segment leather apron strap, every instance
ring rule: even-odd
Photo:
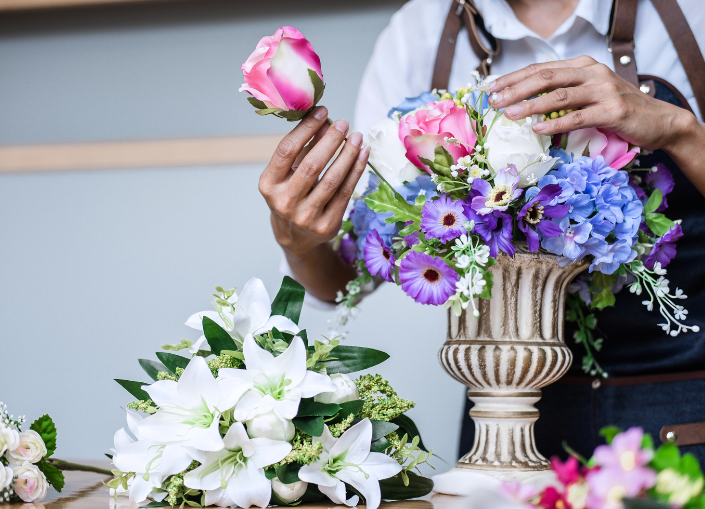
[[[619,76],[628,81],[635,86],[639,88],[639,82],[637,72],[636,61],[634,55],[634,33],[638,0],[614,0],[612,10],[610,29],[607,39],[608,48],[613,57],[615,71]]]

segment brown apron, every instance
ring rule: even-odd
[[[437,53],[431,85],[431,89],[448,89],[457,38],[462,28],[466,28],[471,48],[481,62],[477,69],[482,76],[489,76],[492,62],[501,51],[501,43],[487,31],[480,13],[471,0],[454,0],[451,5],[442,34]],[[638,0],[615,0],[612,7],[611,22],[607,43],[614,60],[615,73],[653,98],[656,93],[656,82],[665,87],[673,94],[682,107],[692,110],[684,97],[672,84],[660,77],[638,74],[634,54],[634,33]],[[676,0],[651,0],[667,30],[683,66],[701,113],[705,116],[705,61],[686,19]],[[705,370],[672,373],[599,379],[587,376],[566,376],[558,383],[589,386],[596,392],[600,387],[647,386],[651,384],[705,380]],[[705,421],[687,424],[665,425],[660,429],[661,442],[671,441],[683,446],[705,444]]]

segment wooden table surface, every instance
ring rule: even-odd
[[[108,488],[102,484],[111,478],[96,473],[65,471],[66,483],[62,493],[58,493],[51,487],[47,496],[41,503],[24,503],[0,504],[0,509],[86,509],[90,508],[113,509],[138,509],[137,505],[131,504],[125,496],[118,497],[117,502],[108,492]],[[383,502],[379,509],[447,509],[466,508],[473,505],[470,500],[460,497],[440,495],[431,495],[424,499],[392,502]],[[326,503],[311,504],[298,506],[299,508],[324,509],[342,508],[349,509],[345,506],[337,506],[330,502]],[[361,504],[360,509],[365,509]]]

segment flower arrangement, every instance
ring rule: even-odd
[[[404,499],[422,496],[432,491],[432,481],[411,471],[430,459],[432,452],[426,451],[413,421],[405,414],[415,403],[400,398],[382,376],[365,375],[353,380],[347,375],[378,365],[390,356],[378,350],[340,344],[340,338],[309,341],[306,331],[298,327],[305,289],[287,276],[272,303],[260,279],[252,278],[238,295],[235,289],[216,288],[213,311],[196,312],[185,324],[204,333],[196,342],[183,340],[175,345],[165,345],[157,361],[141,359],[140,363],[153,383],[116,380],[138,400],[127,405],[128,431],[122,428],[115,434],[112,455],[115,478],[108,483],[116,495],[127,492],[131,502],[140,503],[152,497],[149,506],[188,505],[194,507],[213,505],[244,507],[295,504],[328,498],[335,503],[355,506],[362,497],[369,509],[375,509],[382,499]],[[188,357],[170,352],[188,350]]]
[[[556,475],[558,483],[539,491],[529,484],[514,483],[502,485],[501,490],[503,495],[524,508],[536,507],[544,509],[661,509],[676,508],[693,509],[705,507],[705,480],[697,459],[690,453],[682,454],[674,443],[664,443],[655,450],[652,438],[640,428],[633,428],[623,431],[615,427],[601,429],[601,435],[606,438],[607,444],[596,448],[592,457],[587,461],[573,452],[565,463],[556,458],[551,459],[552,469]]]

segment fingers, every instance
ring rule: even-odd
[[[365,147],[360,150],[352,167],[325,208],[323,214],[328,220],[336,222],[338,229],[343,215],[359,181],[365,170],[369,156],[369,148]]]
[[[327,169],[325,175],[320,179],[307,199],[315,206],[321,209],[326,205],[335,193],[353,166],[360,151],[360,147],[362,143],[362,135],[359,133],[353,133],[346,142],[343,149],[336,158],[335,162]]]
[[[579,129],[591,127],[602,127],[606,124],[600,119],[598,112],[599,108],[588,108],[581,110],[577,110],[556,119],[552,119],[537,123],[533,127],[534,132],[544,135],[549,135],[573,131]]]
[[[564,68],[544,68],[514,85],[493,94],[490,99],[490,104],[496,108],[501,108],[509,106],[531,98],[543,92],[553,90],[564,87],[573,87],[583,85],[590,79],[591,75],[585,68],[566,67]]]
[[[288,187],[290,192],[298,197],[302,200],[309,192],[321,173],[326,167],[342,144],[345,138],[349,125],[347,121],[343,120],[337,120],[320,140],[303,159],[288,182]]]
[[[325,122],[328,112],[325,107],[319,106],[302,120],[290,133],[285,136],[279,144],[261,178],[265,185],[272,185],[280,182],[284,180],[289,170],[295,162],[296,158],[304,147]]]
[[[533,64],[514,72],[501,77],[492,82],[489,92],[492,93],[499,92],[508,87],[513,86],[545,69],[553,69],[574,67],[584,67],[596,64],[595,60],[588,56],[582,56],[573,59],[549,62],[540,64]]]
[[[323,137],[327,131],[331,127],[325,122],[319,129],[311,140],[306,145],[301,151],[290,168],[294,171],[297,169],[301,162],[310,151]]]
[[[507,107],[504,113],[507,118],[514,120],[528,117],[535,114],[545,114],[549,112],[564,110],[575,110],[581,107],[594,103],[594,92],[590,87],[580,86],[579,87],[561,88],[555,90],[545,95]]]

